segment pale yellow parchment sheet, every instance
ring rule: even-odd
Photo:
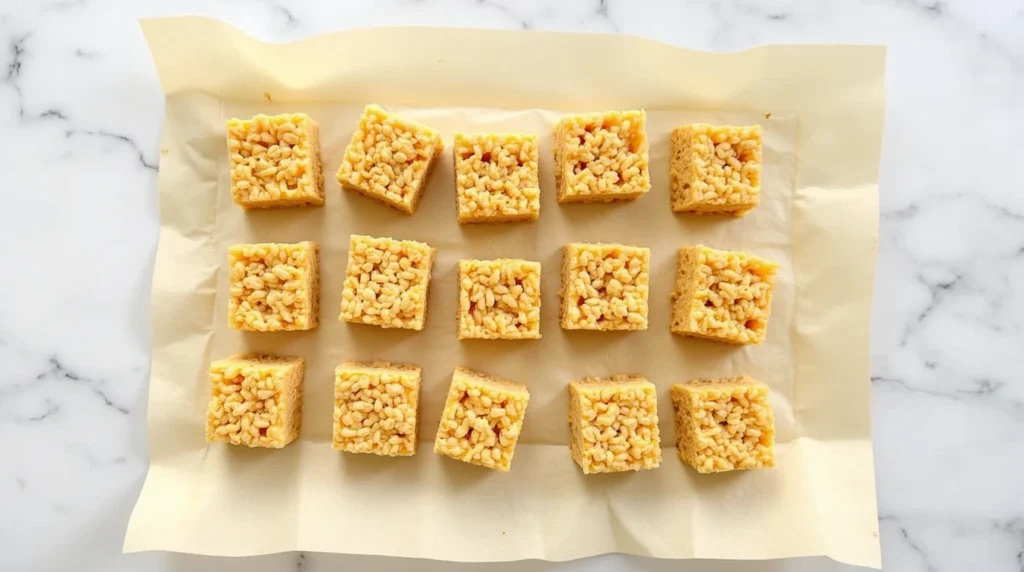
[[[347,31],[291,44],[265,45],[220,22],[195,17],[142,22],[167,98],[159,182],[162,225],[152,294],[153,358],[149,414],[150,471],[126,532],[125,551],[162,550],[218,555],[248,555],[294,550],[402,556],[464,561],[565,560],[613,551],[668,558],[758,559],[818,555],[876,568],[880,562],[869,420],[869,322],[877,227],[877,174],[884,106],[884,48],[771,46],[734,54],[696,53],[632,37],[418,28]],[[778,430],[778,469],[702,476],[682,464],[675,452],[669,385],[688,379],[748,374],[771,385]],[[767,340],[763,346],[739,348],[672,336],[668,328],[676,250],[695,243],[756,253],[781,263]],[[245,213],[230,201],[223,121],[230,116],[305,111],[319,121],[327,200],[325,207]],[[250,349],[307,358],[302,438],[282,450],[252,450],[204,443],[209,361]],[[653,189],[635,203],[558,206],[553,188],[551,130],[561,113],[624,108],[647,108]],[[567,385],[573,378],[641,373],[657,384],[664,460],[659,470],[584,477],[568,455]],[[696,121],[763,125],[765,142],[762,204],[744,219],[676,215],[670,212],[668,186],[669,132],[679,124]],[[322,312],[320,329],[304,333],[246,334],[227,329],[226,249],[232,243],[313,240],[322,243]],[[402,459],[342,455],[331,450],[333,366],[347,359],[417,363],[424,367],[418,456]],[[416,215],[409,217],[339,188],[333,177],[363,105],[374,102],[439,129],[447,145]],[[560,249],[568,241],[616,241],[651,247],[650,330],[636,333],[564,332],[557,322]],[[450,145],[455,131],[514,131],[540,134],[542,206],[539,223],[459,227],[456,223]],[[438,248],[424,332],[390,331],[336,321],[351,233],[423,240]],[[511,473],[496,473],[435,456],[430,449],[448,382],[457,364],[527,383],[532,397]],[[543,262],[541,341],[456,341],[455,324],[457,259],[517,257]]]

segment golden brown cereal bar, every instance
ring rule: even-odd
[[[435,250],[426,243],[362,235],[352,235],[339,319],[348,322],[374,325],[386,328],[423,329],[426,317],[428,289]]]
[[[226,123],[230,168],[230,180],[232,197],[235,203],[247,209],[322,205],[324,201],[323,178],[320,157],[317,123],[306,114],[296,113],[271,116],[259,115],[247,120],[231,118]]]
[[[565,247],[563,255],[561,305],[561,328],[573,330],[646,330],[648,323],[648,304],[650,249],[618,244],[593,244],[571,243]]]
[[[333,449],[353,453],[369,453],[384,456],[410,456],[416,454],[417,434],[417,414],[421,376],[421,367],[378,362],[370,363],[346,362],[335,369]]]
[[[229,326],[235,329],[262,332],[308,330],[318,327],[319,299],[318,243],[309,241],[292,244],[272,243],[233,245],[229,250]]]
[[[508,134],[468,134],[456,133],[453,155],[459,223],[534,221],[539,217],[540,204],[539,195],[538,145],[536,135]]]
[[[537,262],[514,259],[492,260],[460,260],[459,265],[459,284],[458,339],[540,339],[540,309],[541,303],[540,280],[541,264]]]
[[[735,344],[761,344],[764,340],[767,329],[776,264],[746,253],[715,250],[702,245],[682,248],[679,253],[677,274],[673,300],[671,332]]]
[[[296,357],[281,357],[253,354],[241,354],[213,362],[210,367],[211,392],[207,412],[206,438],[209,443],[219,442],[255,447],[282,448],[296,438],[300,432],[303,385],[304,359]]]
[[[427,179],[443,148],[443,143],[440,134],[435,130],[413,121],[399,118],[376,105],[368,105],[365,110],[346,150],[342,164],[337,173],[337,180],[343,188],[358,192],[407,214],[413,214],[426,186]]]
[[[606,379],[589,378],[571,383],[569,387],[570,399],[569,421],[571,436],[571,455],[585,474],[641,470],[657,468],[661,461],[660,438],[658,423],[656,389],[654,385],[641,376],[617,375]]]
[[[762,131],[760,126],[713,126],[705,124],[693,124],[677,128],[672,132],[671,143],[670,182],[673,212],[716,213],[742,216],[758,205],[761,191],[760,185],[762,162]]]
[[[700,474],[743,469],[757,469],[775,466],[774,445],[774,417],[770,406],[768,386],[745,377],[734,379],[698,380],[672,386],[671,395],[676,414],[676,424],[679,454],[682,460],[694,467]]]
[[[555,179],[559,203],[586,202],[605,202],[636,199],[650,190],[648,143],[645,125],[646,113],[641,110],[629,111],[614,111],[566,116],[557,124],[554,135]]]
[[[433,448],[435,453],[468,463],[502,471],[509,471],[530,396],[525,385],[459,367],[455,369]]]

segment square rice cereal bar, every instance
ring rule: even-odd
[[[428,290],[435,249],[421,242],[357,235],[352,235],[339,319],[343,321],[380,326],[384,328],[398,328],[422,330],[426,317]]]
[[[468,134],[456,133],[453,151],[458,223],[510,222],[535,220],[539,217],[540,203],[537,135],[517,134]]]
[[[673,385],[671,392],[676,418],[678,449],[681,459],[701,473],[710,473],[743,469],[771,468],[775,466],[774,443],[774,418],[769,402],[769,386],[746,377],[735,379],[699,380]]]
[[[293,244],[273,243],[233,245],[229,250],[229,326],[235,329],[259,332],[309,330],[318,327],[319,311],[319,277],[318,262],[319,248],[316,242],[307,241]]]
[[[426,186],[429,175],[443,149],[443,144],[440,134],[435,130],[414,121],[402,119],[375,105],[368,105],[365,110],[346,150],[343,161],[336,176],[342,188],[358,192],[407,214],[413,214]]]
[[[760,126],[713,126],[705,124],[694,124],[675,128],[671,137],[670,183],[672,210],[678,212],[712,213],[742,216],[757,206],[760,198],[760,183],[762,163],[762,130]]]
[[[335,368],[333,449],[353,453],[369,453],[384,456],[410,456],[416,454],[417,436],[417,414],[421,376],[421,367],[380,362],[367,363],[347,362]]]
[[[554,136],[555,179],[559,203],[590,202],[606,202],[635,199],[650,191],[648,143],[645,125],[646,113],[641,110],[628,111],[614,111],[566,116],[557,124]]]
[[[499,259],[495,260],[460,260],[459,265],[459,286],[458,339],[540,339],[540,310],[541,302],[540,281],[541,263],[515,259]]]
[[[529,393],[525,385],[482,373],[458,367],[454,373],[439,426],[434,447],[435,453],[468,463],[501,471],[509,471],[529,400]]]
[[[206,440],[211,443],[227,443],[252,447],[281,448],[297,438],[301,427],[304,366],[304,359],[296,357],[281,357],[253,354],[240,354],[211,363],[210,368],[211,392],[207,411]]]
[[[569,330],[646,330],[648,325],[648,305],[650,250],[647,248],[617,244],[592,244],[570,243],[565,247],[563,257],[561,304],[560,311],[562,328]]]
[[[658,423],[656,386],[641,376],[616,375],[608,379],[589,378],[571,383],[569,387],[570,399],[569,419],[572,457],[585,474],[632,471],[657,468],[661,461],[660,437]]]
[[[294,113],[273,116],[259,115],[247,120],[233,118],[226,121],[227,138],[230,166],[230,188],[234,202],[246,209],[291,207],[324,204],[324,189],[319,147],[317,123],[306,114]]]
[[[715,250],[702,245],[682,248],[679,252],[678,265],[673,301],[671,331],[678,334],[704,338],[734,344],[759,344],[764,341],[768,323],[774,278],[778,268],[776,264],[746,253]]]

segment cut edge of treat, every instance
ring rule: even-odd
[[[298,356],[281,356],[264,353],[254,352],[239,353],[223,358],[215,360],[211,363],[211,368],[215,365],[219,365],[228,362],[243,362],[249,365],[295,365],[304,364],[305,359]]]
[[[458,377],[462,377],[476,383],[480,383],[502,391],[511,391],[521,393],[529,397],[529,391],[526,384],[514,381],[492,374],[487,373],[461,366],[457,366],[454,370],[452,379],[453,381]]]
[[[396,363],[380,360],[368,361],[347,360],[335,367],[335,373],[339,374],[343,372],[365,372],[382,373],[395,372],[417,374],[422,374],[422,368],[416,364]]]
[[[678,388],[681,390],[692,390],[712,388],[717,389],[736,387],[763,387],[768,388],[767,384],[758,381],[748,376],[744,375],[739,377],[727,378],[705,378],[691,380],[671,385],[674,392]]]
[[[615,374],[609,377],[586,377],[580,380],[571,381],[570,386],[582,391],[612,387],[618,387],[635,386],[639,385],[646,386],[655,387],[653,383],[643,376],[638,374]]]

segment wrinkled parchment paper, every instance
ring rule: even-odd
[[[773,46],[725,55],[697,53],[625,36],[429,29],[379,29],[348,31],[286,45],[263,44],[220,22],[193,17],[142,22],[167,99],[159,182],[162,226],[152,294],[153,358],[149,414],[150,471],[126,533],[125,551],[164,550],[215,555],[248,555],[294,550],[387,555],[464,561],[565,560],[613,551],[668,558],[758,559],[818,555],[877,568],[879,552],[869,419],[869,320],[877,225],[877,174],[884,104],[882,48]],[[763,346],[739,348],[673,336],[668,328],[676,249],[694,243],[752,252],[781,263],[767,339]],[[750,375],[771,385],[778,432],[778,469],[698,476],[676,457],[669,385],[689,378]],[[306,111],[319,122],[328,203],[324,207],[245,213],[230,202],[224,119],[288,111]],[[254,450],[204,443],[209,362],[248,349],[304,357],[307,361],[302,438],[282,450]],[[561,113],[644,107],[648,115],[653,190],[638,201],[608,205],[557,205],[553,186],[551,130]],[[660,469],[641,473],[583,476],[568,454],[567,385],[572,379],[616,373],[641,373],[657,384],[664,459]],[[696,121],[764,126],[763,203],[742,219],[677,215],[670,212],[668,182],[669,132],[674,126]],[[232,243],[315,240],[322,244],[322,321],[315,332],[242,334],[227,328],[226,248]],[[403,460],[338,454],[331,449],[333,367],[348,359],[418,363],[424,368],[418,455]],[[415,216],[409,217],[339,188],[333,177],[363,105],[373,102],[432,126],[443,134],[447,146]],[[627,242],[651,247],[650,330],[640,333],[564,332],[557,322],[560,249],[568,241]],[[456,225],[450,144],[455,131],[535,132],[541,135],[542,218],[535,224]],[[354,232],[425,241],[438,248],[424,332],[394,331],[337,322],[349,237]],[[527,383],[532,396],[511,473],[496,473],[435,456],[430,450],[451,373],[460,364]],[[542,261],[542,337],[539,341],[456,341],[457,259],[516,257]]]

